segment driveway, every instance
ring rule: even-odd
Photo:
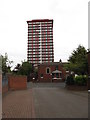
[[[65,86],[65,84],[63,83],[48,83],[46,84],[43,83],[39,84],[34,85],[34,83],[33,86],[34,86],[33,89],[34,104],[35,110],[35,114],[37,118],[87,118],[88,116],[88,93],[86,92],[80,92],[68,91],[64,88]]]
[[[3,113],[5,113],[3,117],[4,118],[41,118],[87,118],[88,116],[88,95],[87,91],[82,92],[78,92],[68,91],[65,89],[65,84],[63,83],[28,83],[28,88],[27,90],[11,91],[7,93],[7,94],[3,96]]]

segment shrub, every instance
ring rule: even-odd
[[[78,76],[77,76],[74,78],[75,84],[80,85],[87,85],[87,79],[88,79],[86,75],[80,75]]]
[[[84,75],[82,81],[82,85],[87,85],[88,77],[89,76]]]
[[[74,83],[74,79],[73,75],[71,75],[67,77],[66,82],[67,85],[74,85],[75,81]]]

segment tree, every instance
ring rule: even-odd
[[[11,62],[8,58],[8,56],[6,52],[4,57],[2,54],[2,71],[5,75],[5,73],[11,72],[11,66],[12,68],[11,64],[14,62],[12,60]]]
[[[69,64],[68,65],[68,69],[75,72],[77,74],[83,74],[81,75],[86,74],[87,74],[88,68],[87,54],[87,52],[85,48],[83,46],[79,45],[77,49],[73,51],[71,55],[68,60]]]
[[[22,65],[18,64],[17,65],[14,69],[14,73],[15,71],[16,68],[16,73],[20,75],[29,75],[32,70],[32,65],[28,62],[24,62],[26,61],[22,62]]]

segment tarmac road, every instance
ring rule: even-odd
[[[59,83],[57,87],[57,83],[53,84],[52,83],[50,87],[50,83],[46,85],[45,86],[42,82],[42,84],[39,85],[39,84],[35,86],[34,84],[33,87],[33,95],[34,99],[32,100],[34,100],[35,114],[36,118],[88,118],[88,93],[86,92],[78,92],[68,91],[63,87],[65,86],[62,82],[61,84]]]

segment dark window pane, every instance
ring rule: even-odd
[[[58,70],[58,64],[56,67],[56,70]]]
[[[47,68],[47,73],[49,73],[49,68]]]
[[[41,77],[43,77],[43,74],[41,74]]]

